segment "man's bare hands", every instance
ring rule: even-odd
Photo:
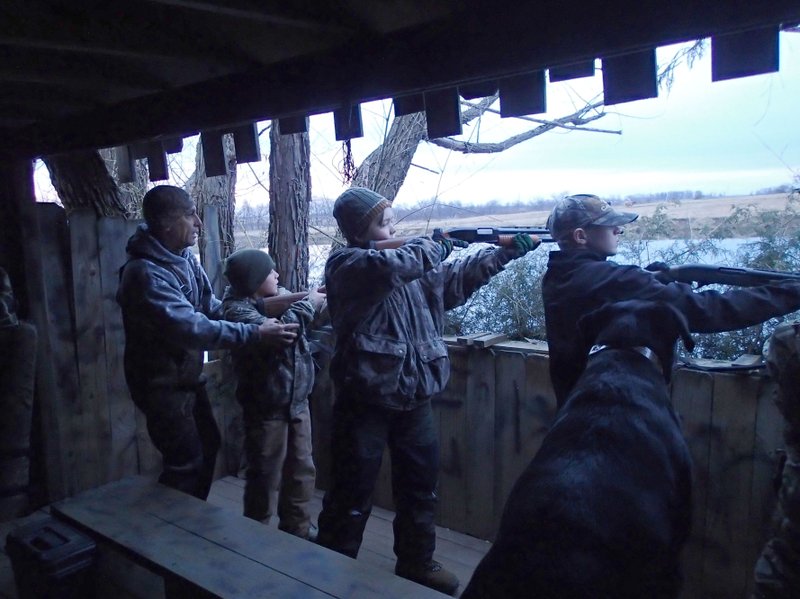
[[[259,331],[261,340],[270,344],[279,345],[289,345],[295,341],[297,336],[297,330],[300,324],[294,323],[290,323],[284,324],[275,318],[267,318],[259,327]]]

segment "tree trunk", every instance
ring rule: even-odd
[[[395,198],[409,171],[413,157],[419,145],[427,136],[425,113],[415,113],[394,119],[384,142],[369,155],[358,168],[352,185],[369,188],[391,201]]]
[[[118,175],[118,171],[115,152],[112,148],[98,150],[99,154],[104,161],[107,169],[116,183],[123,202],[130,217],[139,219],[142,218],[142,200],[148,188],[149,178],[149,173],[144,161],[140,160],[134,160],[134,181],[129,183],[120,183]]]
[[[269,176],[269,222],[268,249],[275,262],[282,286],[293,291],[305,290],[308,284],[309,264],[308,235],[308,225],[311,197],[310,156],[310,141],[307,133],[280,135],[277,125],[277,121],[273,121],[270,131]]]
[[[226,258],[235,250],[234,227],[236,172],[236,161],[232,134],[223,135],[224,154],[227,167],[227,174],[214,177],[206,177],[202,149],[202,144],[198,141],[196,156],[196,167],[195,172],[186,184],[186,190],[195,202],[197,206],[198,214],[203,221],[205,205],[216,205],[218,216],[218,232],[202,232],[198,242],[201,261],[206,254],[206,240],[218,238],[220,243],[219,254],[222,261]]]
[[[52,183],[67,213],[79,208],[92,208],[98,216],[128,216],[128,211],[118,187],[107,169],[104,161],[96,150],[80,151],[44,157],[43,160],[49,171]]]

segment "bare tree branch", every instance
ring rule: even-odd
[[[659,72],[657,76],[657,83],[659,88],[663,88],[669,91],[672,86],[676,69],[684,60],[689,68],[693,67],[694,62],[702,57],[706,49],[706,39],[701,39],[695,41],[692,45],[677,52],[670,61]]]
[[[600,132],[616,134],[621,134],[621,131],[591,129],[581,126],[603,117],[605,113],[601,112],[591,115],[585,116],[591,111],[599,107],[603,103],[597,102],[586,106],[572,114],[552,121],[542,121],[541,125],[531,130],[515,135],[500,142],[484,143],[476,143],[445,138],[427,140],[433,144],[443,148],[467,154],[474,153],[496,153],[504,151],[511,147],[557,128],[569,128],[575,130],[591,130],[595,132]]]

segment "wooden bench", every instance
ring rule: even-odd
[[[283,532],[275,530],[232,512],[170,489],[143,477],[133,477],[90,490],[53,505],[51,511],[52,515],[91,536],[97,542],[101,565],[104,551],[116,551],[136,565],[163,578],[163,593],[168,599],[218,597],[228,598],[289,597],[302,599],[379,597],[384,598],[441,598],[445,595]],[[141,596],[129,589],[129,596]]]

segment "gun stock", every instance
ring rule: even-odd
[[[658,272],[657,276],[662,280],[690,283],[694,282],[699,285],[718,284],[748,287],[784,281],[800,281],[800,274],[790,272],[696,264],[674,266],[666,270]]]

